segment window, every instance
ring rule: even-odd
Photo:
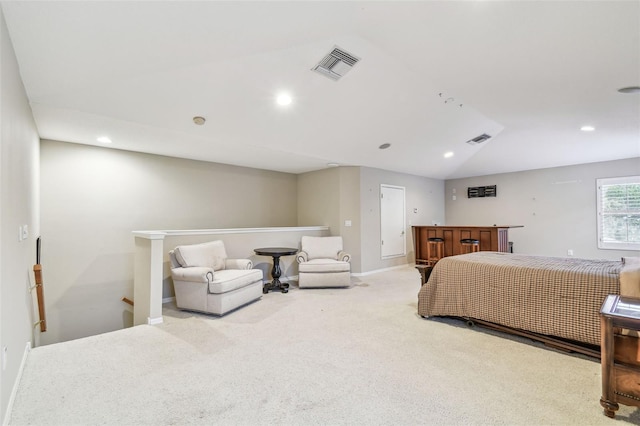
[[[597,179],[598,236],[598,248],[605,249],[634,250],[640,250],[640,176],[632,176],[628,177]]]

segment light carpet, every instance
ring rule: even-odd
[[[261,300],[220,318],[177,311],[175,307],[165,306],[165,323],[155,326],[140,326],[68,342],[35,348],[29,354],[10,420],[11,425],[180,425],[184,424],[269,425],[591,425],[640,424],[640,410],[622,405],[615,421],[604,416],[600,406],[601,384],[600,365],[596,360],[557,352],[523,338],[514,338],[480,328],[468,328],[462,321],[447,319],[423,319],[416,314],[419,273],[412,267],[357,278],[350,289],[299,289],[294,286],[288,294],[268,293]]]

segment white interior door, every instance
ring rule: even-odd
[[[382,184],[380,188],[380,206],[381,228],[381,256],[383,259],[393,257],[402,256],[406,255],[405,209],[405,188],[403,187]]]

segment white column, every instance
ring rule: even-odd
[[[163,269],[163,245],[165,234],[164,232],[153,232],[143,233],[135,233],[135,244],[136,248],[135,255],[134,288],[134,325],[149,324],[158,324],[163,322],[162,311]]]

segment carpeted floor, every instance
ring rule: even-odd
[[[468,328],[463,322],[449,319],[421,319],[416,313],[419,273],[412,267],[356,278],[351,289],[292,289],[288,294],[268,293],[261,300],[220,318],[179,311],[166,304],[164,325],[142,326],[31,350],[10,418],[11,425],[180,425],[184,424],[277,425],[593,425],[640,424],[640,409],[622,406],[615,421],[605,417],[599,404],[601,392],[600,364],[594,360],[557,352],[534,343],[478,328]]]

